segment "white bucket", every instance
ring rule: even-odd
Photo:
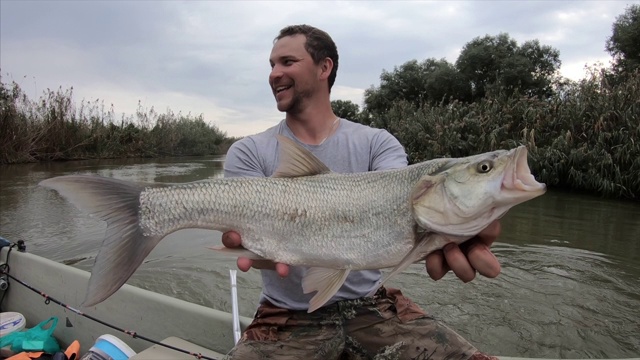
[[[26,322],[25,318],[22,314],[15,312],[2,312],[0,315],[0,337],[7,335],[14,332],[23,330],[25,328]]]
[[[122,341],[113,335],[106,334],[99,337],[90,349],[80,360],[127,360],[136,354],[131,348]]]

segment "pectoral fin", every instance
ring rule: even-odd
[[[308,312],[310,313],[316,310],[322,306],[333,297],[344,283],[350,271],[349,269],[332,269],[316,267],[308,268],[306,275],[303,277],[302,282],[303,291],[305,294],[317,291],[316,295],[310,300]]]
[[[393,276],[402,272],[410,265],[423,259],[427,255],[433,251],[439,249],[451,241],[439,234],[431,233],[427,233],[417,240],[414,246],[405,256],[400,263],[389,272],[367,296],[373,296],[382,285]]]
[[[432,176],[428,175],[421,178],[413,187],[410,197],[413,216],[419,226],[425,229],[440,229],[435,227],[436,224],[448,224],[446,207],[448,203],[443,184],[444,180],[443,176]]]
[[[422,202],[426,202],[428,196],[432,196],[432,193],[436,188],[443,181],[442,177],[427,175],[421,178],[414,186],[411,193],[411,201],[414,206]]]

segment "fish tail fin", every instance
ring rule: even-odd
[[[86,307],[95,305],[105,300],[115,292],[129,279],[145,258],[160,241],[165,236],[146,236],[140,227],[138,215],[140,195],[147,185],[104,177],[84,175],[71,175],[52,178],[42,181],[40,185],[55,190],[77,207],[106,222],[107,226],[105,236],[92,269],[87,292],[82,306]]]

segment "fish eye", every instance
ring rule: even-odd
[[[480,173],[486,173],[490,172],[493,168],[493,162],[488,160],[487,160],[480,162],[477,166],[477,171]]]

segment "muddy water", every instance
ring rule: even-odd
[[[437,282],[429,280],[422,266],[414,265],[389,283],[399,288],[428,311],[445,322],[484,351],[495,354],[528,357],[599,358],[640,357],[640,218],[640,204],[551,191],[539,198],[516,207],[502,220],[504,234],[493,249],[504,267],[498,279],[479,278],[465,285],[451,275]],[[0,170],[0,235],[13,240],[25,239],[28,251],[84,269],[90,269],[104,232],[105,225],[89,217],[62,200],[53,192],[37,187],[38,181],[54,176],[75,173],[89,173],[144,182],[185,182],[221,176],[223,157],[152,160],[116,160],[4,166]],[[220,232],[199,230],[183,230],[168,236],[153,252],[128,283],[215,308],[231,310],[228,270],[235,267],[235,261],[205,249],[220,243]],[[240,314],[252,316],[260,289],[260,276],[255,271],[238,275]]]

